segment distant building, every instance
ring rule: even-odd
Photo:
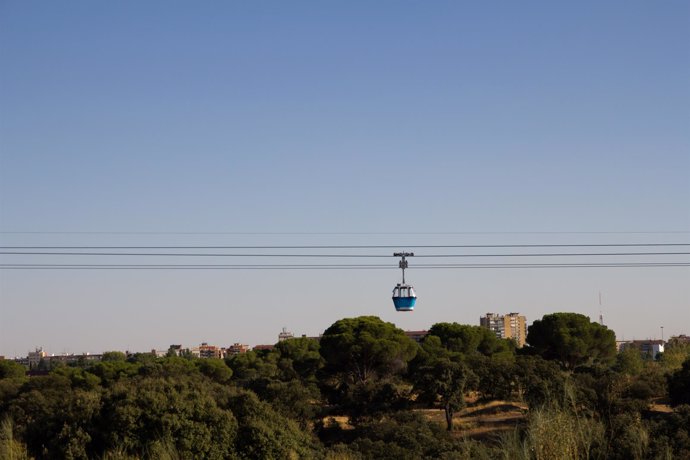
[[[40,364],[41,360],[46,360],[47,354],[42,347],[36,347],[34,352],[29,352],[27,358],[27,364],[30,369],[36,368]]]
[[[171,344],[169,347],[167,354],[168,353],[175,356],[181,356],[182,352],[182,345],[180,344]]]
[[[198,347],[192,348],[192,353],[200,358],[207,359],[213,358],[217,359],[221,359],[225,357],[222,349],[216,346],[208,345],[205,341]]]
[[[226,355],[233,355],[242,354],[247,352],[250,350],[250,346],[248,345],[238,343],[234,343],[234,344],[226,348]]]
[[[637,349],[643,357],[654,359],[658,356],[657,355],[664,352],[664,341],[660,340],[634,340],[630,341],[624,342],[618,346],[619,352],[630,348]]]
[[[526,321],[526,317],[518,314],[520,313],[510,313],[506,315],[501,315],[494,313],[488,313],[480,319],[480,326],[488,329],[492,331],[500,338],[513,339],[516,343],[517,347],[521,348],[525,345],[527,332]]]
[[[44,360],[50,363],[79,364],[85,364],[87,363],[101,361],[102,357],[102,354],[95,354],[85,353],[83,354],[71,354],[51,355],[44,358]]]
[[[419,343],[428,335],[428,331],[426,330],[423,330],[419,331],[405,331],[405,335],[416,342]]]
[[[29,368],[29,364],[28,357],[15,357],[11,360],[28,368]]]
[[[690,336],[689,336],[685,334],[679,334],[681,335],[671,337],[668,342],[670,344],[690,344]]]
[[[162,358],[167,356],[168,350],[158,350],[152,349],[151,351],[151,355],[157,358]]]
[[[66,365],[74,364],[81,365],[92,362],[102,361],[102,354],[92,354],[88,353],[78,354],[61,354],[57,355],[53,354],[50,355],[40,347],[36,347],[34,351],[29,351],[26,358],[15,358],[14,361],[27,367],[31,370],[39,369],[44,370],[51,368],[52,366],[61,364]]]
[[[291,332],[287,331],[285,327],[283,327],[282,330],[283,331],[279,333],[278,340],[280,342],[294,337],[294,334]]]

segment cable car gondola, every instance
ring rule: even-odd
[[[414,256],[414,253],[394,253],[394,256],[401,257],[401,261],[399,263],[399,267],[402,271],[402,283],[398,283],[394,288],[392,297],[396,311],[413,311],[417,298],[413,286],[405,284],[405,270],[408,266],[406,257]]]

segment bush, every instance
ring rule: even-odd
[[[683,362],[682,368],[670,375],[668,379],[668,386],[669,396],[673,405],[690,404],[690,357]]]

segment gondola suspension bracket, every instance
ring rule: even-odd
[[[392,297],[396,311],[413,311],[416,303],[416,295],[413,286],[405,284],[405,269],[408,268],[408,262],[406,258],[414,256],[414,253],[408,252],[398,252],[393,254],[395,258],[400,256],[399,267],[402,271],[402,283],[398,283],[393,290],[393,295]]]

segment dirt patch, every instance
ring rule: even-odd
[[[347,430],[351,430],[355,428],[349,423],[349,416],[329,416],[322,419],[323,424],[326,426],[331,426],[336,425],[340,427],[340,429]]]
[[[650,412],[665,413],[669,413],[673,412],[672,406],[671,408],[669,398],[665,397],[659,397],[651,399],[650,405],[648,409]]]
[[[524,423],[525,418],[528,407],[524,403],[508,401],[492,401],[488,402],[470,404],[454,416],[454,425],[453,436],[468,437],[477,439],[516,429],[520,424]],[[445,425],[445,416],[443,410],[435,409],[422,409],[418,411],[423,414],[431,421]]]
[[[453,436],[479,439],[515,429],[524,423],[528,408],[526,404],[520,402],[498,400],[486,402],[473,402],[455,414]],[[416,409],[415,412],[422,414],[430,421],[446,427],[445,414],[442,409],[426,409]],[[348,416],[331,416],[323,419],[325,426],[335,423],[343,430],[351,430],[355,427],[349,424]]]
[[[672,413],[673,411],[672,407],[670,405],[666,404],[661,404],[652,403],[649,407],[649,411],[653,412],[662,413]]]

